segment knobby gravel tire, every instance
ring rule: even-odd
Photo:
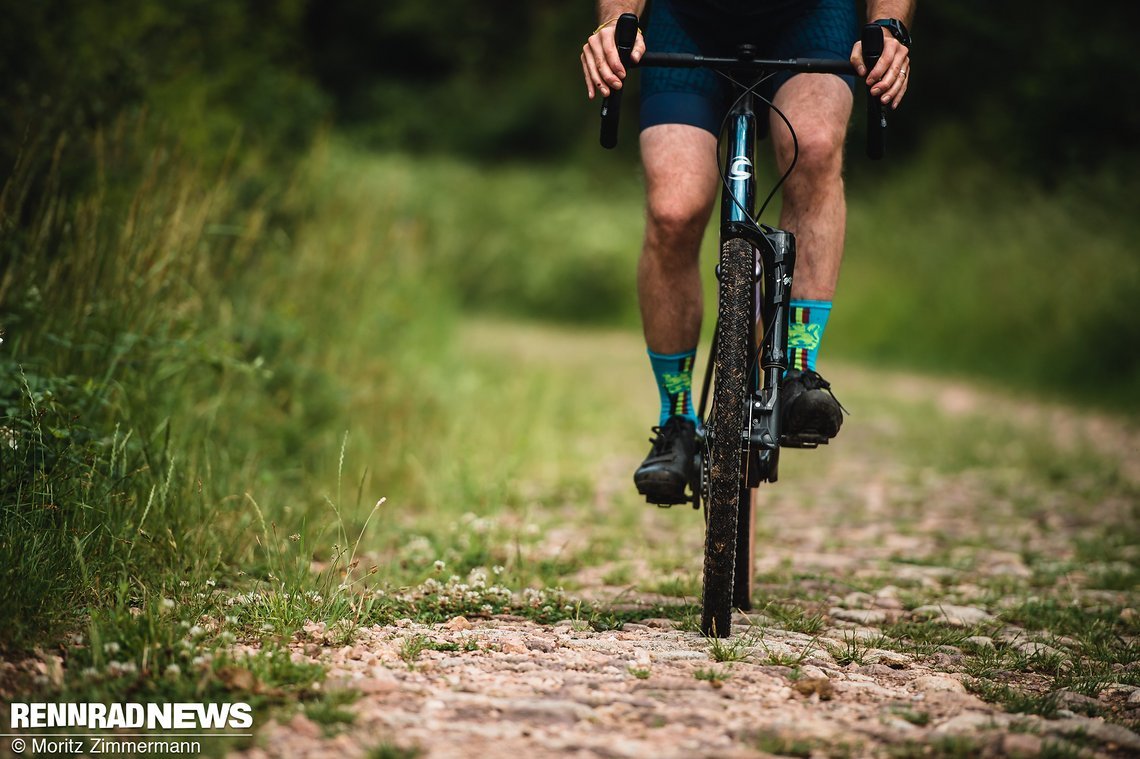
[[[753,318],[754,258],[753,248],[747,240],[726,239],[721,246],[718,328],[712,416],[710,426],[713,433],[706,454],[709,458],[707,512],[703,580],[702,633],[707,636],[726,637],[730,636],[738,534],[738,515],[741,504],[741,435],[743,423],[745,389],[751,352],[749,320]]]

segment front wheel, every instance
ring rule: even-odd
[[[746,386],[750,366],[754,283],[754,251],[748,240],[733,238],[724,241],[721,246],[718,327],[714,364],[715,382],[712,411],[709,416],[705,455],[708,461],[707,510],[703,582],[702,633],[707,636],[726,637],[730,636],[738,542],[738,517],[742,507],[751,508],[741,478],[742,440]]]

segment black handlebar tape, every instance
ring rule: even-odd
[[[603,100],[601,111],[600,142],[603,148],[611,149],[617,146],[622,96],[623,89],[611,90],[611,94]],[[615,40],[620,60],[628,75],[632,51],[636,38],[638,27],[638,17],[630,12],[619,16],[616,26]]]
[[[867,135],[866,152],[869,159],[878,160],[883,157],[885,150],[887,122],[886,112],[880,99],[872,94],[868,87],[867,100]],[[863,29],[861,37],[863,59],[869,73],[879,61],[883,50],[883,27],[876,25],[868,24]]]

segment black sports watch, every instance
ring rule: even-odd
[[[885,18],[873,21],[869,25],[880,26],[888,30],[893,37],[900,43],[909,48],[912,42],[911,35],[901,20],[893,18]]]

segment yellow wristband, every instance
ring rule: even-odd
[[[600,31],[607,26],[617,21],[619,17],[614,17],[599,25],[592,33],[590,36],[596,35]]]

